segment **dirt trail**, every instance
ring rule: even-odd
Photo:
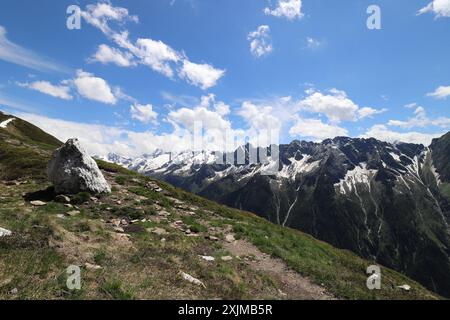
[[[234,256],[238,256],[242,258],[246,257],[245,261],[254,270],[268,274],[273,279],[277,282],[282,293],[287,299],[310,300],[331,300],[336,299],[326,291],[324,288],[313,283],[308,279],[302,276],[298,273],[288,267],[281,259],[277,259],[261,252],[257,247],[245,240],[238,240],[232,243],[228,243],[224,244],[224,248]]]

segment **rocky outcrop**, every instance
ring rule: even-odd
[[[56,193],[74,194],[85,191],[97,194],[106,193],[110,193],[111,189],[95,162],[82,147],[77,139],[70,139],[60,148],[55,151],[53,157],[49,163],[47,172],[49,181],[53,183]]]

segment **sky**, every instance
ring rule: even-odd
[[[450,131],[449,103],[450,99],[450,0],[354,0],[342,1],[320,0],[139,0],[84,1],[79,0],[3,0],[0,4],[0,111],[26,119],[62,140],[78,137],[91,154],[102,155],[112,152],[127,156],[137,156],[157,150],[176,151],[195,148],[192,136],[203,135],[201,148],[225,148],[243,141],[263,145],[275,139],[281,143],[288,143],[295,139],[317,141],[337,136],[372,137],[391,142],[399,141],[429,144],[432,139]]]

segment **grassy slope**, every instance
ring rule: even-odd
[[[8,140],[0,139],[0,181],[12,175],[8,170],[15,172],[13,176],[27,182],[20,185],[6,185],[0,182],[0,226],[13,231],[15,236],[0,239],[0,298],[53,299],[63,298],[102,299],[120,299],[137,298],[156,299],[199,298],[203,299],[222,298],[228,299],[271,298],[280,298],[276,281],[262,274],[249,269],[244,262],[237,259],[227,263],[220,261],[219,257],[227,254],[219,243],[214,243],[202,237],[190,238],[179,232],[170,228],[169,222],[154,223],[155,214],[154,203],[158,203],[171,214],[170,220],[180,219],[201,233],[206,230],[205,224],[219,229],[232,228],[237,237],[246,238],[264,252],[280,258],[295,270],[322,285],[339,299],[433,299],[437,297],[412,280],[392,270],[382,268],[382,290],[370,291],[366,288],[366,268],[373,263],[362,259],[347,251],[337,249],[300,232],[274,225],[252,214],[225,207],[160,182],[157,183],[173,197],[198,207],[195,217],[187,217],[180,214],[166,196],[145,188],[148,178],[107,163],[99,162],[101,168],[114,178],[116,184],[111,195],[101,198],[99,202],[88,201],[78,206],[81,212],[78,216],[61,219],[56,216],[70,210],[59,203],[49,202],[46,207],[36,208],[23,201],[22,193],[41,190],[48,185],[42,182],[43,172],[53,146],[40,140],[37,144],[22,134],[6,133],[0,129],[0,134]],[[112,217],[131,217],[139,218],[146,217],[150,220],[139,224],[141,230],[157,226],[170,230],[164,243],[160,236],[147,232],[132,232],[129,240],[118,237],[104,221]],[[65,269],[68,264],[83,264],[85,261],[103,266],[101,270],[83,270],[83,287],[81,291],[71,292],[65,289]],[[187,272],[205,282],[206,288],[193,286],[180,280],[179,271]],[[206,263],[197,257],[204,254],[218,257],[214,263]],[[413,288],[410,292],[403,291],[396,286],[408,284]],[[34,159],[31,166],[26,165],[25,157]],[[18,289],[18,295],[8,293],[14,288]],[[117,199],[123,201],[119,206]]]

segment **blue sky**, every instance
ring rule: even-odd
[[[294,139],[318,140],[339,135],[359,137],[373,136],[383,140],[429,143],[432,138],[449,131],[450,71],[450,0],[342,1],[320,0],[160,0],[104,1],[4,0],[0,4],[0,109],[33,122],[61,139],[78,136],[93,154],[112,152],[137,155],[159,148],[167,150],[189,148],[184,132],[192,132],[193,121],[202,121],[205,131],[240,133],[244,130],[259,132],[267,127],[280,130],[281,142],[289,142]],[[68,30],[66,8],[75,4],[82,9],[81,30]],[[378,5],[381,11],[381,30],[369,30],[366,25],[368,5]]]

